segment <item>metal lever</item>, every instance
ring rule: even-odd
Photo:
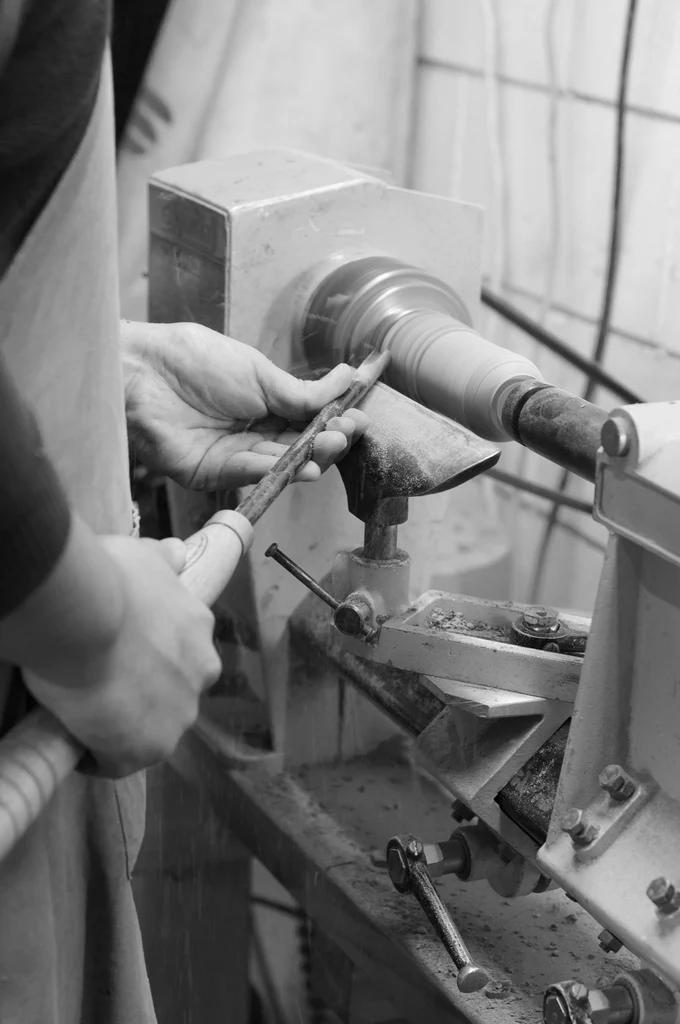
[[[415,896],[448,952],[457,969],[457,988],[464,993],[479,991],[491,980],[485,969],[473,961],[462,937],[435,888],[427,868],[425,849],[421,841],[413,836],[394,836],[388,841],[386,854],[388,874],[398,893],[410,892]],[[450,871],[465,870],[466,854],[461,845],[459,855],[460,863],[457,869],[454,852],[449,855]]]
[[[286,554],[281,551],[276,543],[271,543],[265,552],[265,556],[272,558],[325,603],[333,609],[333,620],[336,627],[343,633],[349,636],[362,636],[367,640],[375,633],[372,621],[371,609],[359,599],[353,598],[340,602],[324,588],[309,574]]]

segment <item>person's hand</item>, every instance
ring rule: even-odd
[[[256,482],[271,468],[296,435],[289,425],[310,420],[322,407],[348,389],[354,371],[343,363],[317,381],[301,380],[283,371],[256,349],[197,324],[140,324],[123,322],[122,337],[128,429],[136,454],[147,468],[169,476],[185,486],[196,489],[228,489]],[[330,422],[315,444],[313,461],[300,471],[298,480],[314,480],[351,445],[351,441],[367,428],[367,417],[358,410],[352,410]]]
[[[107,606],[94,613],[98,625],[77,630],[61,652],[54,644],[42,675],[26,674],[27,685],[38,701],[52,712],[94,757],[98,773],[117,778],[169,757],[182,735],[196,720],[199,697],[220,675],[220,661],[213,643],[214,618],[210,610],[188,592],[176,577],[185,562],[185,544],[176,540],[158,542],[110,536],[90,539],[100,547],[100,573],[109,573],[106,590],[114,624],[106,626]]]

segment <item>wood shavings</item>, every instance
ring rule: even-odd
[[[511,643],[511,632],[510,625],[504,626],[497,626],[487,622],[471,620],[461,612],[454,609],[434,608],[429,614],[427,624],[428,628],[449,632],[466,633],[484,639],[507,643]]]

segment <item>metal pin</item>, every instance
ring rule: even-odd
[[[273,543],[265,550],[265,556],[272,558],[311,591],[335,611],[340,607],[340,603],[311,576],[288,556],[279,549],[278,544]]]

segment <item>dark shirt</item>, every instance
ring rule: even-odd
[[[83,138],[95,101],[109,24],[109,0],[0,0],[0,277],[4,274]],[[5,339],[0,337],[0,617],[12,611],[48,576],[66,545],[71,515],[61,485],[44,452],[35,419],[20,397],[8,373],[2,350]]]
[[[109,26],[109,0],[0,0],[0,202],[0,276],[4,273],[17,249],[74,153],[83,135],[95,102],[103,53]],[[22,12],[16,16],[17,3]]]

